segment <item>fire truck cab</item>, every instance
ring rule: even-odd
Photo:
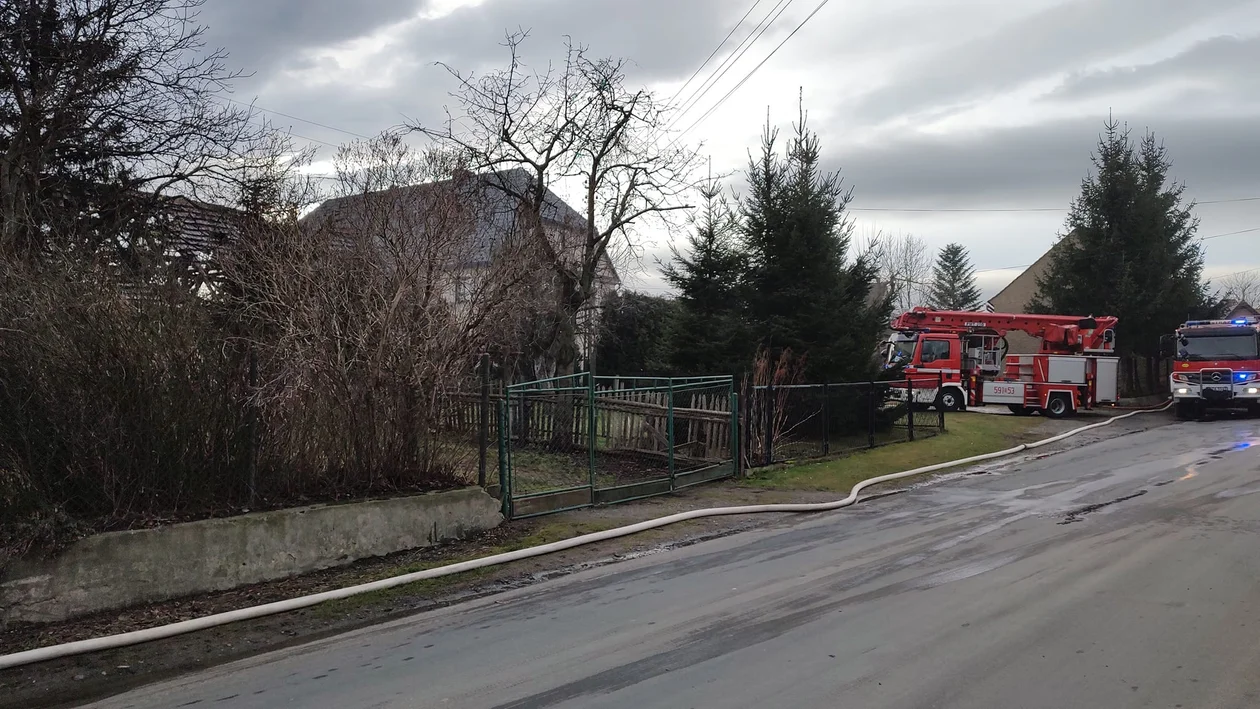
[[[893,398],[952,411],[985,404],[1004,404],[1016,415],[1026,415],[1039,411],[1055,419],[1117,399],[1118,361],[1113,355],[1115,318],[1084,318],[1071,316],[1014,314],[936,310],[917,307],[893,320],[885,368],[902,367],[906,383],[892,388]],[[1016,331],[1042,338],[1041,353],[1009,356],[1005,335]]]
[[[1173,371],[1169,377],[1177,416],[1184,419],[1198,418],[1210,408],[1245,408],[1254,414],[1260,412],[1260,318],[1247,317],[1230,320],[1202,320],[1185,322],[1173,336],[1164,338],[1163,346],[1164,354],[1173,357]]]

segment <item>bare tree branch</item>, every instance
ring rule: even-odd
[[[699,161],[694,151],[681,146],[662,147],[658,141],[666,114],[649,91],[627,89],[623,60],[590,57],[586,48],[567,42],[563,65],[536,72],[526,72],[519,50],[529,34],[523,30],[508,34],[504,42],[509,54],[507,68],[481,76],[467,75],[447,65],[442,65],[457,81],[458,116],[448,112],[445,124],[435,127],[413,124],[409,127],[461,155],[472,170],[489,172],[493,185],[516,204],[525,234],[532,238],[556,280],[553,291],[556,318],[546,346],[559,375],[575,371],[579,315],[602,298],[614,268],[611,245],[618,238],[633,249],[635,229],[648,219],[661,218],[688,207],[680,197],[692,188],[691,175]],[[572,182],[580,184],[581,212],[568,211],[556,195]]]

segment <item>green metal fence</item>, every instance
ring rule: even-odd
[[[731,376],[663,379],[647,378],[597,377],[584,373],[509,386],[500,405],[498,431],[500,491],[505,518],[517,519],[591,506],[640,499],[735,475],[739,437],[738,401]]]

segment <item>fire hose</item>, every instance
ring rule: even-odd
[[[1140,414],[1166,410],[1172,405],[1169,401],[1160,408],[1139,410],[1109,418],[1105,421],[1076,428],[1053,437],[1003,450],[870,478],[857,483],[847,497],[833,502],[770,504],[722,507],[692,510],[538,546],[484,557],[347,587],[210,615],[155,627],[39,648],[0,656],[0,670],[76,655],[119,648],[176,636],[232,623],[305,608],[325,602],[486,567],[513,562],[625,536],[689,520],[717,516],[769,513],[813,513],[837,510],[854,504],[862,490],[870,486],[951,468],[995,459],[1048,445]]]

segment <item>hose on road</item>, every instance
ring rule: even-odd
[[[0,656],[0,670],[76,655],[124,647],[194,632],[232,623],[305,608],[325,602],[481,568],[513,562],[629,535],[693,519],[719,516],[766,513],[807,513],[833,511],[854,504],[862,490],[873,485],[1006,456],[1037,448],[1144,413],[1167,410],[1170,402],[1159,409],[1141,410],[1109,418],[1105,421],[1080,427],[1046,439],[1003,450],[875,477],[858,482],[847,497],[832,502],[749,505],[692,510],[538,546],[489,556],[324,592],[239,609],[150,628],[34,649]]]

